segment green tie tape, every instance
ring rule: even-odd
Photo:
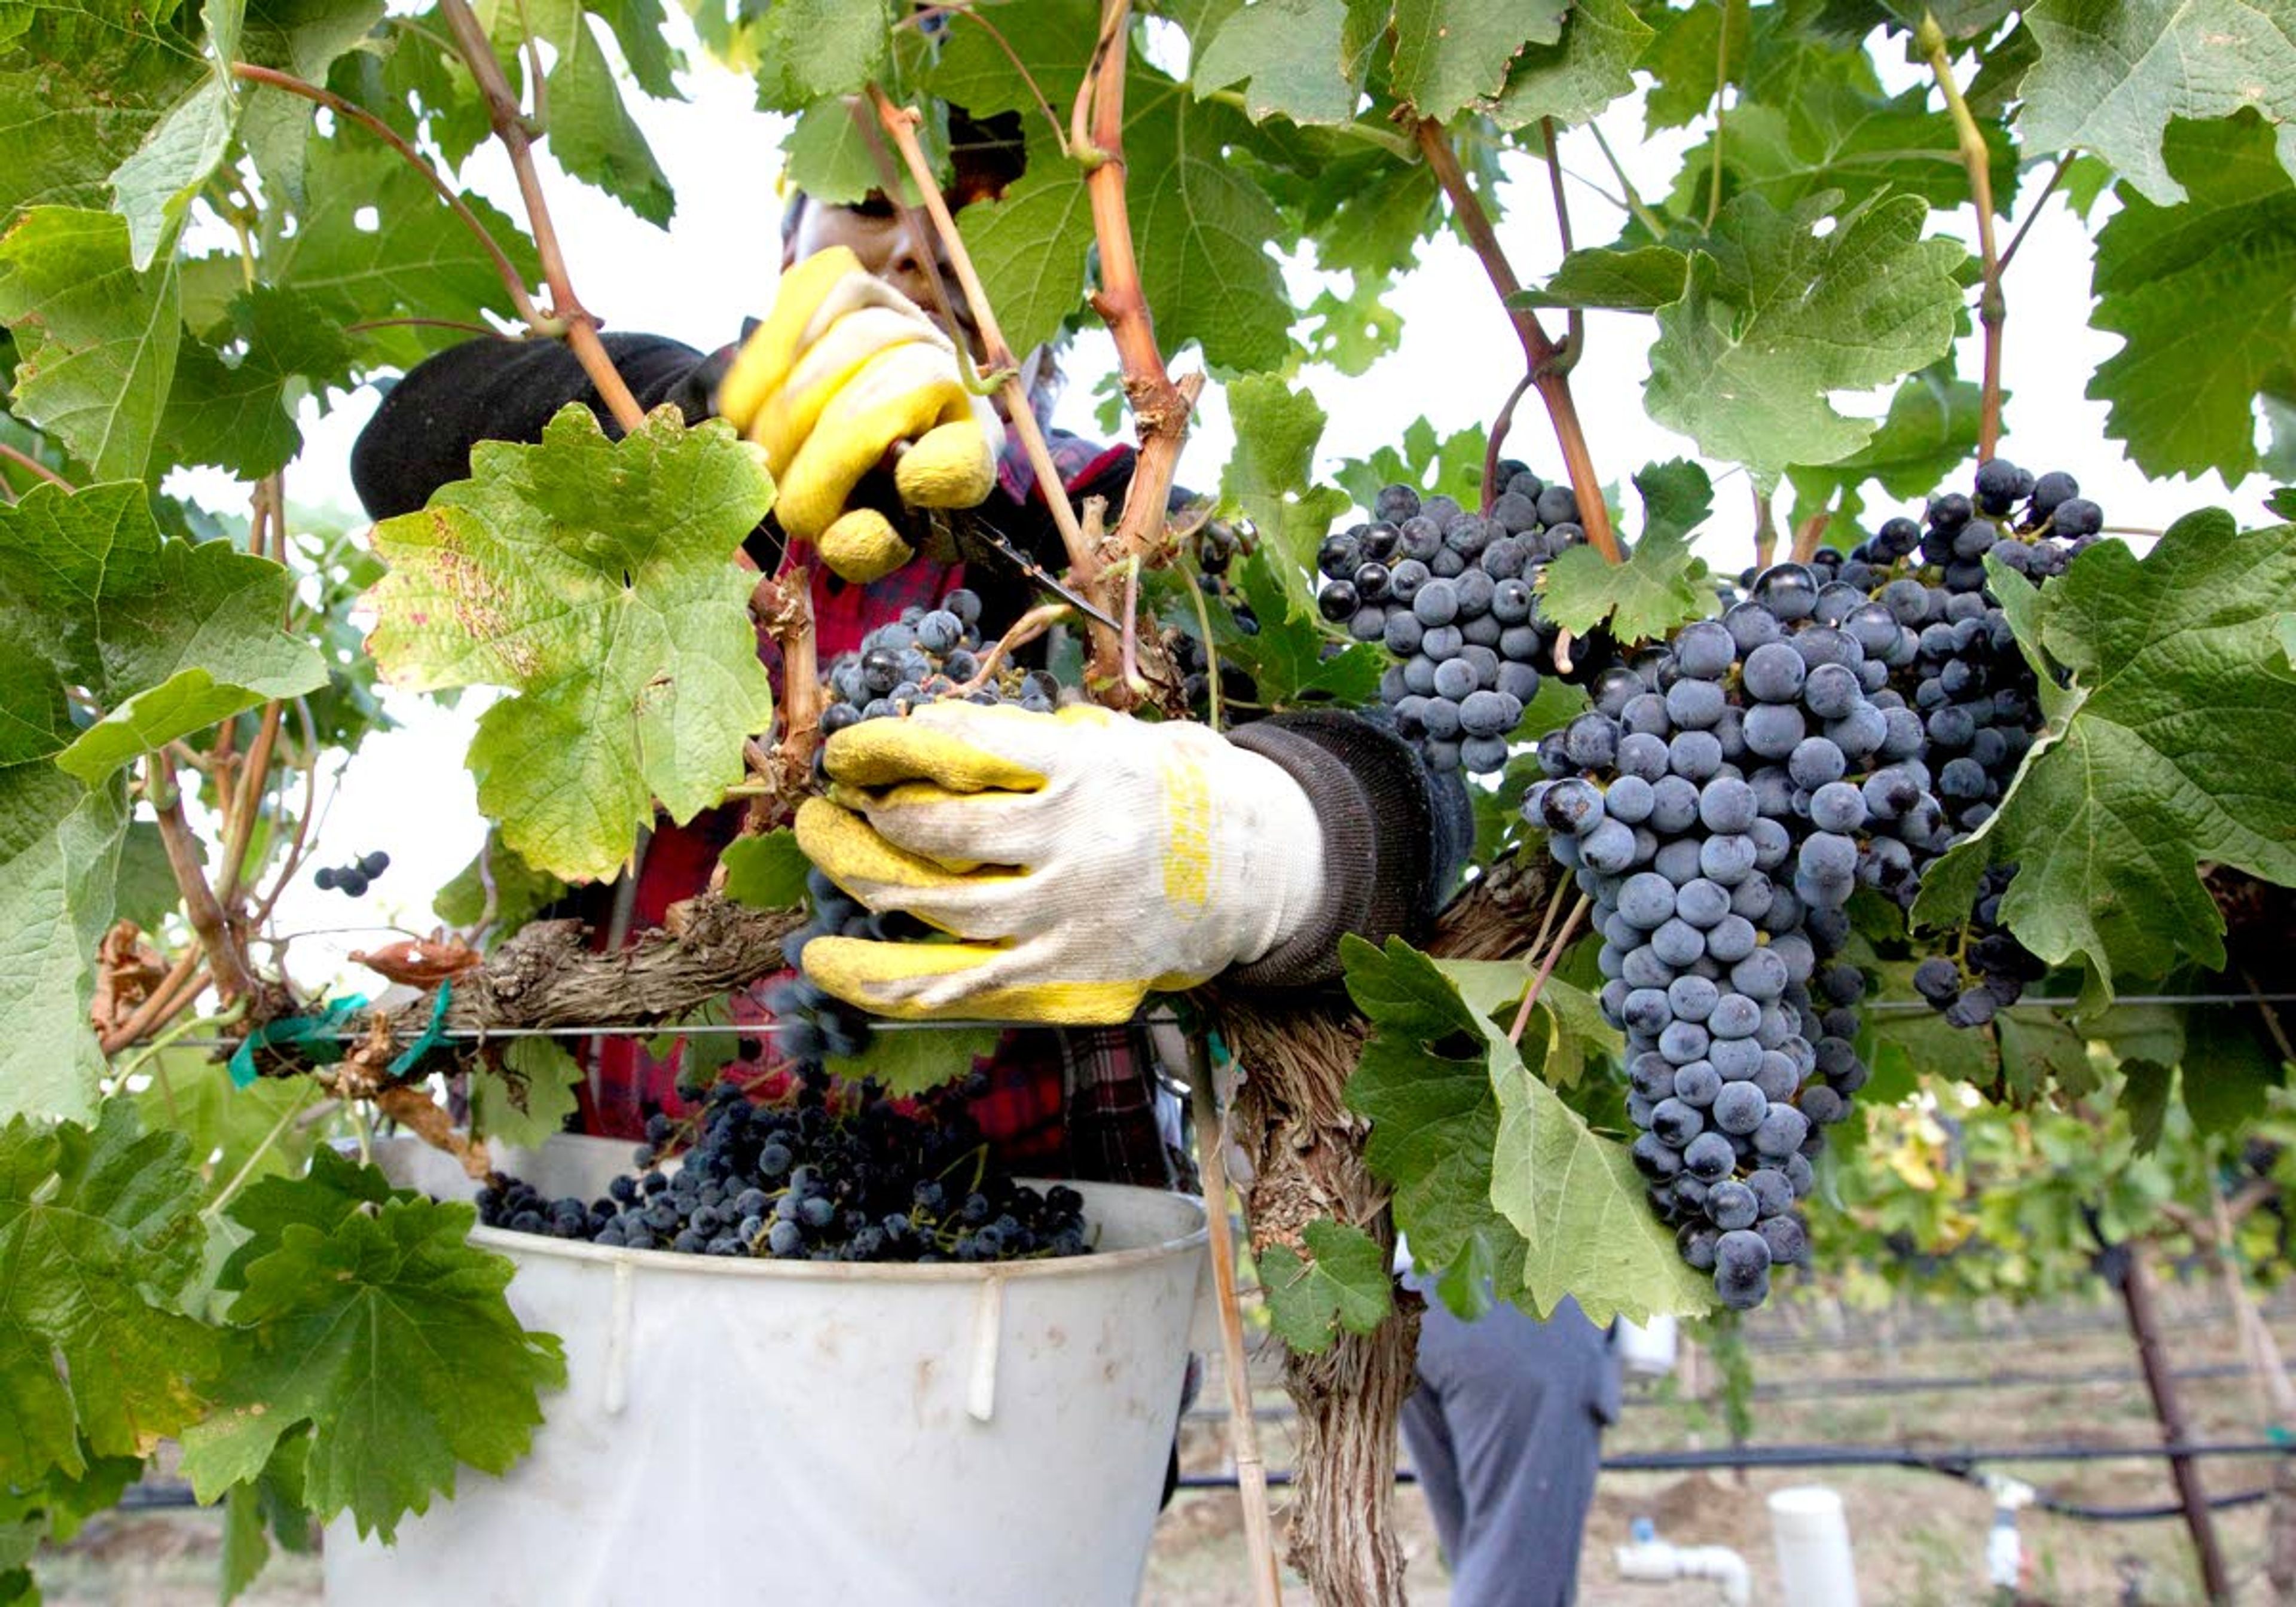
[[[444,1021],[448,1009],[451,992],[451,982],[442,980],[437,989],[429,1022],[417,1039],[390,1062],[389,1071],[393,1077],[403,1076],[411,1070],[420,1059],[445,1037]]]
[[[235,1087],[245,1088],[257,1080],[256,1051],[265,1048],[297,1048],[312,1065],[332,1064],[344,1055],[340,1036],[348,1019],[369,1005],[367,996],[356,994],[326,1004],[316,1013],[282,1018],[260,1027],[240,1044],[229,1062],[229,1071]]]

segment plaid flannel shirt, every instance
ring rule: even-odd
[[[1128,1026],[1088,1029],[1013,1029],[1004,1034],[994,1054],[974,1062],[988,1085],[970,1106],[1002,1162],[1026,1175],[1091,1179],[1163,1187],[1184,1185],[1187,1163],[1168,1145],[1156,1112],[1156,1058],[1144,1027]],[[816,570],[812,590],[817,646],[823,662],[857,647],[865,633],[913,606],[929,606],[964,584],[964,565],[918,559],[867,586],[850,585]],[[676,1090],[682,1045],[662,1059],[648,1054],[644,1040],[613,1037],[598,1045],[578,1114],[586,1133],[638,1139],[649,1112],[685,1113]],[[683,827],[662,824],[652,838],[639,873],[630,930],[634,935],[661,922],[669,906],[704,889],[718,854],[737,832],[742,812],[729,808],[706,814]],[[1125,464],[1131,449],[1102,446],[1055,430],[1047,439],[1055,464],[1072,493]],[[1000,489],[1018,507],[1036,503],[1034,473],[1014,441],[999,462]],[[734,1022],[762,1025],[770,1020],[758,1001],[767,978],[730,999]],[[763,1076],[767,1070],[766,1039],[744,1037],[729,1074]],[[771,644],[761,642],[761,653],[778,674]]]

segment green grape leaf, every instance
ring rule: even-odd
[[[1713,612],[1714,593],[1707,565],[1693,553],[1683,535],[1660,524],[1638,542],[1623,563],[1610,563],[1592,546],[1571,547],[1545,567],[1539,577],[1542,614],[1582,637],[1606,622],[1614,638],[1626,644],[1662,638],[1678,626]]]
[[[2051,1089],[2067,1100],[2079,1099],[2095,1091],[2099,1080],[2089,1061],[2086,1038],[2053,1014],[2003,1013],[1995,1021],[2005,1083],[2013,1100],[2020,1104],[2037,1101]]]
[[[1792,67],[1749,86],[1751,98],[1733,106],[1718,143],[1725,199],[1754,193],[1782,210],[1820,193],[1839,192],[1849,205],[1886,194],[1915,195],[1935,209],[1967,203],[1967,176],[1954,124],[1947,112],[1929,110],[1930,90],[1915,87],[1893,97],[1883,94],[1862,51],[1835,52],[1812,48],[1789,55]],[[1716,141],[1710,138],[1685,155],[1667,206],[1688,217],[1703,212],[1716,165]],[[1996,212],[2005,217],[2013,202],[2018,172],[2016,149],[1999,123],[1983,123]]]
[[[182,342],[161,429],[161,445],[176,464],[212,463],[246,480],[258,479],[285,466],[299,449],[302,438],[295,418],[295,401],[308,388],[347,379],[354,353],[349,340],[317,305],[299,292],[261,285],[231,301],[226,310],[230,334],[246,350],[231,363],[195,337]]]
[[[1982,390],[1977,383],[1954,379],[1947,365],[1908,376],[1898,386],[1882,424],[1861,449],[1825,465],[1791,467],[1787,475],[1800,498],[1814,508],[1824,508],[1841,498],[1841,512],[1853,516],[1864,504],[1854,494],[1868,482],[1877,482],[1890,498],[1923,498],[1962,468],[1975,454],[1981,415]]]
[[[372,1211],[394,1199],[415,1199],[413,1190],[394,1189],[380,1169],[324,1144],[315,1149],[306,1176],[281,1175],[259,1179],[238,1196],[228,1210],[229,1220],[246,1234],[217,1274],[217,1288],[229,1292],[244,1290],[252,1264],[283,1249],[287,1228],[299,1226],[329,1234],[352,1214]]]
[[[1604,1018],[1598,997],[1584,988],[1551,974],[1542,988],[1525,1034],[1525,1059],[1530,1060],[1535,1048],[1541,1077],[1551,1086],[1569,1088],[1580,1083],[1591,1054],[1617,1060],[1623,1057],[1623,1035]]]
[[[2283,487],[2276,489],[2267,496],[2266,504],[2268,512],[2284,521],[2296,523],[2296,487]]]
[[[2164,207],[2129,189],[2120,192],[2121,207],[2099,232],[2093,271],[2095,326],[2122,336],[2125,345],[2096,369],[2087,394],[2109,404],[2108,430],[2148,475],[2197,474],[2213,467],[2233,483],[2257,467],[2256,397],[2296,366],[2296,187],[2275,153],[2276,133],[2250,114],[2233,120],[2172,125],[2162,152],[2169,169],[2183,181],[2181,203]]]
[[[532,866],[500,840],[498,832],[490,832],[487,844],[471,863],[442,886],[433,899],[433,912],[441,922],[466,929],[488,921],[491,941],[498,942],[565,896],[569,890],[564,881]],[[488,915],[487,882],[493,881],[493,911]]]
[[[156,824],[148,820],[130,823],[121,844],[114,885],[113,906],[116,918],[131,922],[146,931],[157,931],[165,917],[180,907],[181,895]],[[193,844],[204,855],[205,844]]]
[[[2200,1007],[2187,1012],[2182,1088],[2184,1102],[2197,1128],[2205,1135],[2238,1134],[2249,1130],[2267,1113],[2283,1083],[2284,1063],[2276,1040],[2271,1036],[2259,1011]]]
[[[1319,291],[1315,300],[1302,308],[1301,341],[1310,361],[1328,364],[1350,377],[1361,377],[1374,363],[1397,350],[1403,331],[1403,316],[1390,304],[1390,282],[1385,275],[1357,271],[1348,295],[1342,296],[1328,288]]]
[[[1326,656],[1334,641],[1314,613],[1296,607],[1291,590],[1276,575],[1279,561],[1263,550],[1251,554],[1236,569],[1240,586],[1259,625],[1255,634],[1236,635],[1221,652],[1253,674],[1261,701],[1276,708],[1314,701],[1331,701],[1358,708],[1373,701],[1387,661],[1382,651],[1366,644],[1350,643]]]
[[[958,216],[958,228],[1012,346],[1023,353],[1056,337],[1064,323],[1084,307],[1087,259],[1095,242],[1088,192],[1070,165],[1062,163],[1052,151],[1037,151],[1024,172],[999,199],[969,205]]]
[[[647,95],[659,100],[684,101],[672,74],[685,64],[681,53],[668,45],[665,8],[659,0],[588,0],[588,10],[607,22],[614,34],[633,77]]]
[[[1360,100],[1368,51],[1349,52],[1345,43],[1348,0],[1258,0],[1229,12],[1192,60],[1192,76],[1198,98],[1243,81],[1247,115],[1256,123],[1278,115],[1301,125],[1338,125],[1352,120]]]
[[[725,896],[757,908],[779,910],[804,908],[807,904],[807,879],[811,865],[797,845],[793,831],[783,827],[760,835],[744,836],[729,844],[719,857],[726,873]]]
[[[275,244],[271,254],[273,283],[303,291],[340,325],[393,319],[426,318],[458,324],[481,324],[489,311],[509,320],[515,312],[493,261],[463,224],[440,204],[435,190],[392,152],[356,129],[313,145],[308,159],[308,205],[298,213],[296,232]],[[359,334],[360,349],[371,363],[406,367],[442,347],[469,339],[468,330],[396,325]],[[529,286],[543,276],[535,248],[516,223],[480,197],[463,198]]]
[[[1092,66],[1099,34],[1100,7],[1090,0],[1031,0],[1026,29],[1005,29],[1005,36],[1028,71],[1024,78],[986,27],[960,15],[952,16],[948,37],[926,81],[931,93],[980,117],[1002,111],[1020,111],[1040,118],[1030,79],[1056,104],[1066,108]]]
[[[86,1470],[88,1455],[141,1455],[199,1417],[201,1383],[217,1363],[212,1332],[174,1308],[174,1300],[198,1265],[197,1191],[180,1134],[140,1131],[130,1101],[111,1101],[91,1129],[70,1123],[42,1127],[20,1116],[0,1133],[0,1486],[23,1486],[57,1468],[74,1477]]]
[[[587,409],[571,404],[549,422],[540,446],[481,442],[473,451],[473,478],[441,488],[425,510],[379,524],[373,540],[392,571],[371,594],[379,618],[368,645],[393,682],[419,690],[488,684],[515,692],[483,714],[469,755],[482,811],[500,824],[503,840],[533,866],[570,880],[606,878],[628,857],[658,799],[680,824],[718,801],[743,772],[742,744],[772,723],[771,691],[746,609],[751,578],[731,562],[741,541],[770,506],[773,488],[759,450],[716,421],[689,432],[675,406],[660,407],[623,440],[611,441]]]
[[[1524,1246],[1520,1234],[1492,1204],[1491,1187],[1500,1111],[1493,1087],[1493,1054],[1479,1016],[1428,959],[1394,938],[1382,950],[1350,934],[1341,940],[1348,992],[1374,1029],[1344,1093],[1349,1106],[1373,1123],[1364,1156],[1374,1174],[1392,1186],[1396,1222],[1419,1269],[1442,1275],[1456,1264],[1472,1260],[1489,1275],[1500,1299],[1513,1299],[1521,1290]]]
[[[2214,119],[2252,108],[2276,126],[2277,159],[2287,172],[2296,176],[2296,21],[2282,5],[2243,0],[2038,0],[2022,14],[2038,46],[2038,59],[2023,80],[2020,141],[2032,154],[2084,148],[2106,160],[2128,184],[2158,207],[2185,200],[2185,180],[2165,159],[2163,135],[2172,119]]]
[[[1280,266],[1267,248],[1287,231],[1282,217],[1262,188],[1230,158],[1229,149],[1250,126],[1239,113],[1220,105],[1193,102],[1184,86],[1136,74],[1128,90],[1125,143],[1134,230],[1141,244],[1141,290],[1155,311],[1159,336],[1168,347],[1193,339],[1209,362],[1231,370],[1256,372],[1278,368],[1290,354],[1291,307]]]
[[[1423,415],[1404,429],[1399,446],[1382,443],[1365,458],[1341,460],[1332,476],[1356,503],[1367,508],[1373,505],[1381,488],[1389,484],[1406,484],[1423,495],[1444,494],[1465,502],[1479,492],[1488,442],[1487,430],[1474,424],[1441,438]]]
[[[1729,201],[1703,247],[1692,254],[1689,288],[1682,299],[1660,309],[1646,402],[1652,419],[1691,436],[1706,454],[1745,463],[1765,490],[1792,464],[1830,462],[1863,447],[1875,425],[1836,412],[1827,393],[1887,384],[1939,358],[1949,348],[1963,302],[1955,274],[1966,254],[1954,241],[1919,238],[1926,208],[1912,196],[1887,197],[1856,207],[1823,236],[1811,232],[1833,205],[1832,196],[1813,197],[1783,214],[1758,196]]]
[[[25,1113],[83,1120],[92,1115],[104,1062],[89,1024],[94,987],[94,955],[113,917],[113,894],[127,809],[121,782],[87,788],[58,768],[53,760],[76,738],[62,681],[45,658],[16,635],[16,626],[0,619],[0,930],[12,935],[0,957],[0,1118]]]
[[[1526,45],[1554,45],[1561,37],[1569,0],[1398,0],[1391,22],[1396,42],[1390,77],[1391,92],[1425,118],[1445,123],[1472,103],[1497,97],[1505,86],[1510,64]]]
[[[2277,629],[2296,607],[2296,529],[2240,532],[2228,513],[2210,510],[2178,520],[2142,561],[2118,541],[2097,544],[2040,593],[1994,561],[1987,566],[1996,596],[2025,603],[2008,617],[2047,688],[2055,665],[2070,671],[2070,685],[2046,700],[2047,724],[1993,819],[1948,853],[1928,873],[1912,914],[1923,924],[1953,924],[1964,918],[1987,865],[2014,860],[2020,867],[2002,903],[2002,921],[2048,963],[2086,966],[2085,1004],[2101,1005],[2120,976],[2160,977],[2189,958],[2213,971],[2224,965],[2223,920],[2197,874],[2202,860],[2241,869],[2283,886],[2296,883],[2296,753],[2284,739],[2296,722],[2296,680]]]
[[[1624,0],[1573,0],[1558,43],[1528,45],[1516,57],[1490,116],[1503,127],[1520,127],[1549,117],[1561,125],[1579,125],[1634,88],[1634,68],[1657,36]]]
[[[316,1085],[308,1078],[259,1078],[243,1089],[234,1085],[226,1062],[201,1051],[171,1048],[160,1051],[152,1062],[153,1084],[134,1098],[144,1123],[150,1128],[176,1130],[187,1138],[206,1199],[245,1169],[247,1180],[299,1175],[316,1140],[288,1119],[318,1097]]]
[[[1644,504],[1644,542],[1654,536],[1687,537],[1706,521],[1712,509],[1712,483],[1704,468],[1688,460],[1677,458],[1647,465],[1632,479]]]
[[[893,1098],[910,1096],[943,1085],[969,1073],[978,1062],[995,1054],[1002,1037],[998,1029],[974,1027],[918,1027],[876,1032],[858,1056],[826,1056],[823,1065],[835,1076],[853,1084],[872,1078]]]
[[[102,479],[136,479],[144,473],[175,365],[179,332],[176,273],[172,260],[152,273],[138,273],[128,264],[127,225],[114,214],[40,207],[20,215],[0,239],[0,322],[10,325],[19,349],[11,406],[14,414],[55,436]]]
[[[91,785],[149,750],[266,700],[300,695],[325,683],[325,665],[314,650],[279,629],[291,579],[283,567],[217,542],[194,545],[160,535],[141,485],[113,483],[74,494],[45,485],[0,512],[0,622],[44,645],[54,670],[71,685],[85,687],[107,711],[56,757],[58,765]]]
[[[1598,1136],[1530,1070],[1497,1026],[1478,1014],[1429,959],[1393,939],[1382,950],[1350,937],[1341,941],[1349,992],[1375,1029],[1348,1088],[1349,1103],[1374,1123],[1365,1155],[1375,1174],[1394,1185],[1398,1224],[1421,1268],[1439,1271],[1471,1253],[1491,1253],[1502,1298],[1522,1298],[1544,1314],[1571,1294],[1598,1324],[1620,1312],[1641,1320],[1655,1311],[1697,1313],[1711,1305],[1710,1289],[1680,1260],[1672,1234],[1649,1210],[1643,1185],[1623,1145]]]
[[[1681,1259],[1673,1234],[1650,1209],[1645,1185],[1623,1144],[1599,1136],[1523,1060],[1493,1052],[1492,1068],[1500,1112],[1489,1185],[1490,1199],[1527,1242],[1522,1276],[1528,1300],[1542,1316],[1550,1316],[1565,1296],[1574,1297],[1591,1321],[1603,1325],[1617,1315],[1642,1322],[1659,1313],[1699,1314],[1713,1306],[1711,1284]]]
[[[478,1070],[472,1075],[471,1087],[472,1130],[512,1147],[535,1148],[565,1129],[566,1119],[578,1109],[576,1093],[586,1077],[576,1057],[560,1044],[547,1037],[525,1037],[512,1039],[503,1054],[504,1071]]]
[[[1357,1334],[1373,1332],[1392,1310],[1392,1278],[1388,1254],[1376,1239],[1355,1226],[1321,1218],[1307,1223],[1300,1234],[1308,1255],[1304,1258],[1290,1244],[1272,1243],[1259,1252],[1258,1267],[1274,1330],[1292,1350],[1313,1355],[1328,1348],[1341,1328]]]
[[[1723,83],[1742,83],[1751,45],[1751,5],[1693,4],[1686,8],[1652,7],[1649,12],[1656,27],[1656,37],[1644,53],[1640,65],[1653,79],[1645,101],[1644,119],[1648,134],[1688,126],[1704,115]]]
[[[800,114],[782,148],[788,160],[788,182],[810,200],[830,205],[849,205],[862,201],[880,184],[880,176],[870,149],[844,99],[833,97],[812,103]],[[991,291],[991,302],[998,310],[1000,321],[1010,324],[1005,296]],[[988,271],[979,263],[980,252],[968,236],[967,243],[986,285],[991,283]],[[1008,333],[1008,339],[1024,352],[1033,343]],[[960,230],[975,209],[969,208],[960,215]]]
[[[169,111],[146,143],[119,165],[111,178],[115,209],[127,224],[132,266],[138,274],[146,270],[181,223],[192,200],[226,159],[235,129],[237,103],[229,81],[212,76]]]
[[[675,209],[674,193],[643,133],[628,113],[592,23],[578,19],[548,75],[549,146],[568,173],[604,191],[646,221],[667,230]],[[768,15],[778,15],[789,7],[786,0]]]
[[[317,1526],[314,1516],[302,1503],[304,1469],[309,1445],[308,1430],[299,1430],[281,1440],[255,1482],[232,1485],[226,1496],[226,1526],[220,1562],[220,1593],[226,1605],[251,1585],[269,1560],[272,1537],[289,1553],[308,1554],[316,1550],[312,1537]]]
[[[1323,408],[1306,389],[1294,390],[1280,375],[1264,374],[1240,378],[1227,388],[1237,444],[1221,474],[1221,512],[1243,516],[1256,528],[1263,551],[1271,548],[1275,570],[1299,612],[1314,613],[1316,548],[1349,504],[1347,494],[1312,483],[1314,454],[1328,419]]]
[[[555,1336],[525,1332],[503,1295],[514,1267],[466,1242],[477,1211],[467,1204],[394,1197],[372,1215],[354,1210],[327,1232],[299,1223],[283,1228],[278,1248],[250,1265],[225,1347],[221,1410],[184,1434],[184,1469],[203,1502],[262,1472],[282,1437],[306,1422],[312,1429],[302,1496],[323,1521],[349,1510],[360,1531],[390,1538],[405,1514],[426,1512],[434,1495],[453,1495],[459,1464],[499,1475],[524,1455],[543,1417],[537,1396],[565,1384],[563,1349]]]
[[[1575,250],[1567,256],[1543,286],[1519,291],[1510,300],[1530,307],[1556,306],[1648,312],[1680,299],[1685,291],[1690,259],[1671,247],[1651,245],[1627,250],[1610,248]]]
[[[2124,1080],[2120,1104],[2128,1118],[2136,1154],[2152,1154],[2159,1145],[2166,1117],[2174,1068],[2142,1058],[2122,1061]]]
[[[324,84],[333,63],[365,40],[385,13],[382,0],[250,0],[242,38],[242,53],[248,61],[284,70],[308,82]],[[306,204],[305,159],[316,111],[310,102],[274,87],[241,85],[240,135],[266,187],[298,209]]]
[[[149,138],[167,113],[209,70],[196,41],[183,30],[197,20],[175,0],[53,0],[37,4],[17,0],[0,12],[0,218],[41,205],[102,209],[111,205],[110,176]]]
[[[888,62],[890,16],[883,0],[778,0],[765,11],[758,35],[760,104],[767,109],[793,112],[825,97],[857,94],[882,73]]]

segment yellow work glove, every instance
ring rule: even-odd
[[[718,412],[764,448],[778,485],[775,513],[792,539],[815,540],[838,521],[856,484],[898,443],[908,444],[895,470],[897,488],[912,506],[975,506],[994,489],[996,458],[1004,445],[1003,426],[987,400],[969,393],[953,341],[898,291],[867,273],[851,250],[840,247],[815,254],[785,273],[772,307],[737,354],[718,389]]]
[[[905,942],[816,937],[802,951],[805,972],[825,991],[877,1014],[900,1018],[989,1018],[1077,1025],[1125,1021],[1149,991],[1185,988],[1267,954],[1317,916],[1324,892],[1324,831],[1302,789],[1283,767],[1193,723],[1150,724],[1084,706],[1046,714],[952,701],[927,705],[903,717],[864,721],[835,734],[824,749],[832,797],[807,800],[795,822],[800,848],[840,888],[875,911],[905,911],[959,940]]]

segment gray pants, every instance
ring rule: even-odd
[[[1546,1324],[1506,1303],[1471,1324],[1455,1317],[1431,1290],[1420,1334],[1416,1388],[1402,1406],[1403,1436],[1432,1513],[1453,1578],[1452,1607],[1567,1607],[1574,1601],[1583,1524],[1598,1474],[1600,1431],[1619,1411],[1619,1375],[1604,1336],[1568,1300]]]

